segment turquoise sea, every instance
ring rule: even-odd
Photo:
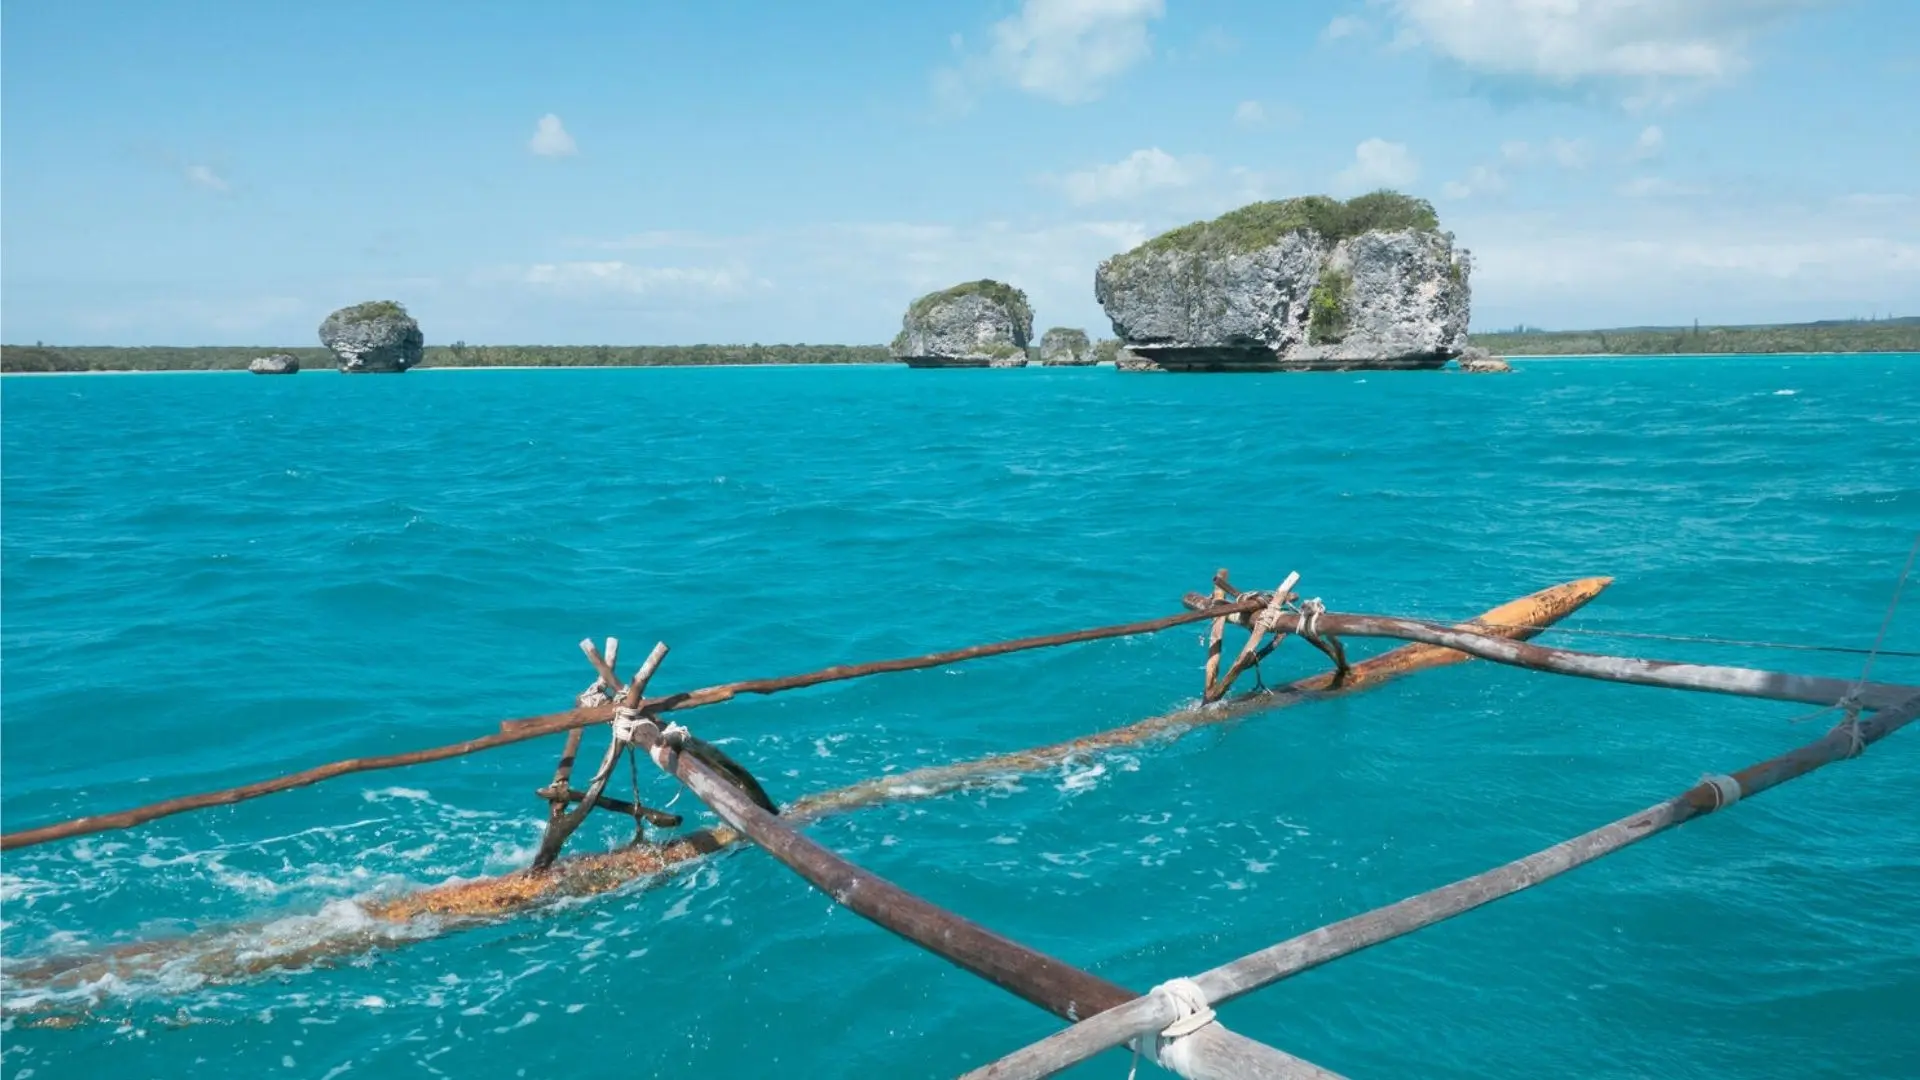
[[[1285,377],[1124,377],[1109,370],[913,371],[885,368],[418,372],[403,378],[210,376],[10,377],[0,383],[0,536],[4,536],[0,785],[6,830],[270,776],[327,760],[449,743],[567,704],[591,677],[574,644],[588,634],[674,647],[654,686],[667,690],[1165,614],[1224,565],[1243,586],[1272,587],[1291,569],[1333,609],[1457,618],[1579,575],[1613,574],[1617,583],[1566,626],[1858,646],[1872,643],[1920,521],[1920,356],[1520,361],[1513,377],[1370,373]],[[1795,706],[1596,684],[1471,663],[972,792],[823,821],[810,834],[877,872],[1011,936],[1138,989],[1508,860],[1820,735],[1831,720]],[[598,898],[455,934],[420,926],[338,964],[215,986],[135,967],[60,1001],[10,974],[1,988],[0,1076],[34,1077],[950,1076],[1057,1029],[1051,1017],[861,921],[749,846]],[[1913,1077],[1920,1064],[1920,729],[1843,763],[1485,909],[1276,985],[1222,1010],[1232,1027],[1352,1077]],[[541,828],[557,737],[455,761],[370,775],[4,856],[0,879],[7,963],[239,922],[268,950],[364,922],[354,899],[522,866]],[[1107,641],[733,702],[683,719],[753,769],[780,800],[896,770],[1051,742],[1165,711],[1197,696],[1200,627]],[[1553,644],[1856,677],[1863,657],[1554,634]],[[1920,582],[1887,633],[1887,648],[1920,652]],[[1291,641],[1265,665],[1269,682],[1317,669],[1317,655]],[[40,1010],[91,1004],[88,1023],[32,1027]],[[1884,657],[1874,677],[1920,683],[1920,659]],[[626,833],[610,820],[581,831],[575,847],[611,847]],[[1118,1050],[1074,1075],[1125,1077]],[[652,772],[639,781],[656,806],[673,794]]]

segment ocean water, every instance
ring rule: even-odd
[[[1123,377],[1109,370],[937,371],[830,369],[417,372],[404,378],[173,376],[6,378],[1,384],[0,808],[7,830],[279,774],[322,761],[448,743],[566,704],[591,677],[574,643],[618,634],[632,664],[655,638],[674,647],[654,687],[669,690],[1169,613],[1223,565],[1245,586],[1272,587],[1291,569],[1332,608],[1457,618],[1574,576],[1614,574],[1617,583],[1566,626],[1859,646],[1872,643],[1920,520],[1920,356],[1521,361],[1513,377],[1370,373],[1285,377]],[[1804,707],[1605,685],[1471,663],[959,795],[832,818],[809,832],[878,873],[997,930],[1138,989],[1511,859],[1818,736]],[[847,913],[749,846],[610,894],[455,933],[417,927],[334,963],[215,986],[137,966],[56,1000],[11,974],[0,987],[0,1076],[944,1076],[1056,1030],[1054,1019]],[[1848,761],[1487,908],[1278,984],[1221,1010],[1231,1027],[1350,1076],[1908,1077],[1920,1070],[1920,731],[1909,730]],[[370,775],[4,856],[0,938],[9,963],[228,925],[257,947],[355,932],[361,898],[522,866],[539,834],[557,737],[464,759]],[[1049,742],[1169,710],[1199,691],[1198,626],[729,703],[685,716],[785,799],[874,775]],[[1862,657],[1551,634],[1556,644],[1855,677]],[[1887,648],[1920,652],[1920,581],[1887,632]],[[1318,669],[1317,655],[1291,641],[1264,666],[1269,682]],[[1920,683],[1920,660],[1884,657],[1874,677]],[[602,822],[576,836],[575,849],[616,846],[624,831]],[[1074,1075],[1123,1077],[1129,1059],[1116,1050]],[[84,1008],[77,1027],[35,1026],[43,1010]],[[638,784],[657,806],[672,788],[650,772]]]

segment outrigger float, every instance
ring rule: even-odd
[[[132,944],[82,957],[47,958],[7,972],[13,986],[78,987],[130,970],[169,970],[205,983],[235,982],[268,970],[314,964],[395,940],[380,930],[429,919],[442,930],[504,917],[560,898],[596,895],[750,840],[844,907],[1069,1022],[1059,1033],[964,1075],[973,1078],[1029,1078],[1049,1075],[1123,1045],[1184,1078],[1327,1078],[1338,1074],[1226,1029],[1213,1008],[1261,987],[1492,902],[1860,752],[1920,716],[1920,687],[1867,681],[1876,649],[1867,651],[1866,671],[1853,680],[1572,651],[1527,643],[1606,589],[1611,578],[1583,578],[1521,598],[1461,624],[1335,612],[1297,594],[1297,573],[1270,592],[1238,590],[1221,570],[1208,594],[1188,593],[1181,613],[1148,620],[650,697],[645,692],[669,650],[657,643],[632,678],[617,677],[618,641],[580,643],[596,679],[567,712],[503,722],[496,733],[429,750],[341,761],[258,783],[0,835],[0,851],[135,826],[173,814],[248,800],[345,775],[440,760],[559,734],[565,744],[550,782],[536,793],[548,803],[548,826],[531,865],[522,871],[369,901],[365,907],[375,927],[278,950],[263,947],[256,926]],[[1172,977],[1142,994],[1029,948],[869,873],[802,834],[802,825],[864,807],[932,797],[1299,702],[1358,692],[1404,675],[1473,659],[1576,677],[1817,705],[1842,716],[1819,740],[1732,773],[1709,775],[1672,798],[1488,871],[1283,940],[1188,977]],[[759,694],[1081,642],[1151,633],[1195,622],[1210,623],[1201,704],[1065,742],[879,778],[801,798],[781,810],[743,765],[664,716]],[[647,832],[678,829],[681,817],[605,794],[618,761],[643,754],[707,805],[725,824],[657,838]],[[1331,672],[1233,696],[1233,685],[1291,635],[1328,657]],[[637,827],[634,842],[614,852],[561,856],[568,837],[595,811],[630,817]],[[571,782],[585,728],[610,725],[608,744],[584,790]],[[1342,639],[1389,638],[1407,643],[1366,661],[1349,663]],[[1224,645],[1229,624],[1249,631],[1229,661]],[[69,1012],[24,1019],[63,1026],[86,1018]]]

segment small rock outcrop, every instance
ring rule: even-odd
[[[1469,254],[1456,248],[1427,201],[1383,191],[1341,202],[1320,195],[1250,205],[1213,220],[1178,228],[1101,264],[1096,274],[1096,295],[1125,347],[1142,362],[1121,368],[1184,371],[1440,368],[1465,348],[1469,309]]]
[[[1459,371],[1470,373],[1509,373],[1514,370],[1506,360],[1493,356],[1486,350],[1477,346],[1468,346],[1460,355],[1457,360]]]
[[[402,373],[419,364],[423,356],[424,339],[419,326],[399,303],[391,301],[371,301],[334,311],[319,327],[321,343],[337,356],[339,370],[344,373]]]
[[[1032,334],[1032,314],[1025,292],[1004,283],[982,278],[923,296],[911,304],[902,321],[902,329],[890,346],[891,356],[913,367],[1022,367],[1030,360],[1027,351]]]
[[[256,358],[250,362],[247,371],[260,375],[287,375],[299,373],[300,367],[298,359],[292,355],[284,352]]]
[[[1091,348],[1092,362],[1096,364],[1117,364],[1121,349],[1121,343],[1115,338],[1102,338],[1095,341]]]
[[[1083,330],[1068,328],[1055,327],[1049,329],[1042,334],[1039,347],[1039,361],[1044,366],[1087,366],[1096,363],[1090,338]]]

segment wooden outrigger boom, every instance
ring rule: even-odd
[[[540,793],[551,805],[548,833],[532,868],[510,875],[434,888],[370,904],[369,914],[391,923],[429,914],[454,921],[496,917],[554,897],[597,893],[750,838],[780,862],[861,916],[1069,1021],[1072,1026],[967,1076],[1037,1079],[1127,1043],[1183,1077],[1335,1078],[1321,1067],[1224,1029],[1212,1007],[1281,979],[1479,907],[1864,750],[1920,716],[1920,687],[1645,659],[1542,647],[1522,641],[1583,605],[1611,582],[1588,578],[1533,594],[1460,625],[1332,611],[1295,595],[1296,574],[1271,593],[1239,592],[1220,571],[1210,595],[1188,594],[1188,613],[1151,620],[649,698],[643,690],[668,650],[663,642],[624,686],[614,670],[618,644],[609,638],[606,655],[584,642],[598,680],[573,711],[505,723],[497,734],[425,751],[343,762],[252,785],[8,834],[0,845],[9,848],[135,824],[194,808],[240,801],[343,774],[450,757],[563,731],[568,738],[552,783]],[[1614,682],[1814,704],[1841,711],[1844,719],[1819,740],[1731,775],[1709,776],[1672,799],[1492,870],[1282,941],[1189,978],[1175,978],[1139,995],[929,903],[828,850],[798,831],[805,823],[864,806],[936,795],[1240,716],[1259,708],[1367,688],[1406,673],[1469,659]],[[727,700],[740,693],[764,693],[1029,649],[1148,632],[1199,621],[1209,621],[1203,704],[1054,745],[876,779],[801,799],[780,812],[743,767],[662,715]],[[632,815],[638,828],[678,818],[638,805],[604,801],[606,779],[622,754],[645,753],[720,816],[725,825],[599,855],[558,858],[567,836],[597,807]],[[1334,662],[1333,672],[1226,701],[1234,682],[1289,636],[1300,636]],[[609,746],[585,792],[573,791],[569,779],[584,727],[611,722]],[[51,964],[39,974],[50,980],[83,979],[98,966],[161,948],[148,942],[86,961]],[[250,969],[241,950],[216,948],[198,953],[200,973],[210,979],[243,977]],[[1408,642],[1380,656],[1349,665],[1341,638],[1376,637]],[[1222,673],[1224,627],[1229,622],[1249,628],[1249,638]]]

